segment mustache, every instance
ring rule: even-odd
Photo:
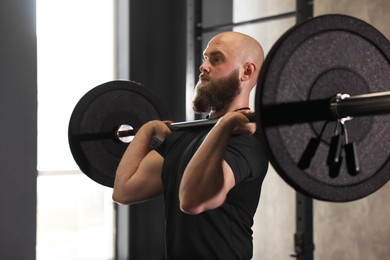
[[[200,74],[199,75],[199,80],[207,80],[208,81],[212,79],[207,75],[208,74],[202,73]]]

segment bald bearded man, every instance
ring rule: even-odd
[[[218,118],[218,122],[213,127],[185,130],[170,131],[168,122],[154,120],[143,125],[137,133],[125,152],[117,169],[112,200],[122,204],[138,203],[164,194],[165,207],[166,259],[251,259],[253,254],[252,230],[253,220],[259,201],[262,183],[268,169],[268,161],[256,133],[256,124],[249,121],[246,114],[254,112],[249,109],[250,94],[257,82],[264,57],[261,45],[250,36],[236,32],[223,32],[211,39],[204,51],[204,60],[200,67],[199,81],[196,85],[193,101],[194,111],[198,113],[208,113],[208,119]],[[164,140],[158,148],[151,150],[150,145],[153,138]]]

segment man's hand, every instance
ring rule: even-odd
[[[144,127],[151,127],[152,129],[152,135],[156,138],[161,142],[171,133],[169,126],[169,125],[173,122],[168,120],[162,121],[158,120],[155,120],[148,122],[140,128],[142,129]]]
[[[230,112],[226,114],[219,120],[221,124],[227,123],[234,125],[232,133],[234,134],[249,135],[250,135],[254,134],[256,130],[256,123],[254,122],[250,122],[250,121],[247,116],[254,113],[254,111],[248,110],[241,110],[243,111]]]

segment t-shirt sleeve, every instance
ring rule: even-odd
[[[156,151],[157,152],[163,157],[165,157],[165,154],[166,142],[160,142],[157,140],[153,138],[151,145],[151,149]]]
[[[231,137],[227,146],[226,152],[224,156],[224,160],[228,163],[234,173],[236,185],[244,180],[248,180],[260,177],[264,178],[268,168],[268,159],[265,153],[264,148],[259,139],[256,135],[248,136],[235,135]]]
[[[184,134],[183,133],[179,131],[175,131],[173,132],[165,138],[165,140],[161,142],[156,139],[153,139],[151,145],[151,149],[157,151],[164,159],[171,150],[173,148],[177,145],[176,140],[182,136]]]

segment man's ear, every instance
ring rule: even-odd
[[[250,79],[254,76],[256,68],[255,64],[250,62],[246,62],[243,66],[243,73],[241,77],[241,81],[245,81]]]

